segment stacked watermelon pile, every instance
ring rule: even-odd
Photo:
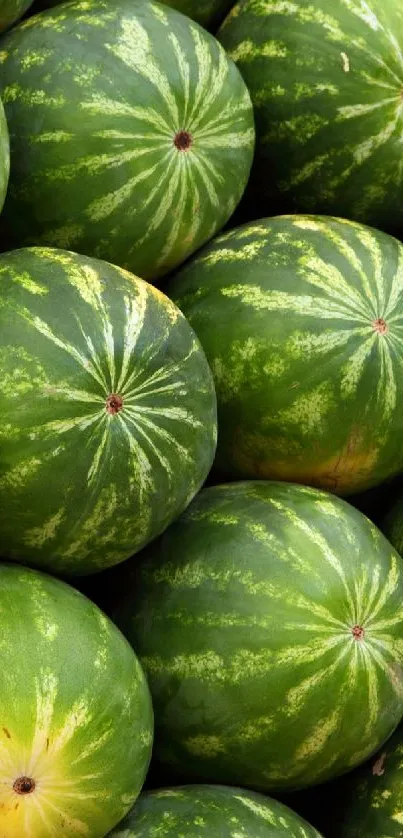
[[[400,0],[130,0],[0,0],[0,828],[0,838],[399,838],[403,833],[403,9]]]

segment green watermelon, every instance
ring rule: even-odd
[[[333,823],[338,820],[331,833],[334,838],[402,838],[403,832],[403,729],[402,725],[373,758],[346,778],[343,785],[344,797],[338,805],[337,814],[331,808],[328,814]]]
[[[55,246],[102,258],[133,271],[144,278],[157,278],[173,268],[214,235],[230,217],[242,195],[250,170],[254,145],[253,113],[249,93],[238,71],[216,39],[180,13],[150,0],[82,0],[57,7],[25,20],[3,39],[0,58],[0,86],[9,125],[11,145],[11,180],[3,216],[3,248],[37,245]]]
[[[179,787],[163,789],[142,794],[130,813],[126,817],[110,834],[110,838],[175,838],[250,838],[320,838],[319,833],[290,809],[279,802],[259,794],[248,792],[242,789],[208,785],[190,785]]]
[[[32,4],[33,0],[0,0],[0,33],[9,27],[25,13]]]
[[[204,488],[184,514],[147,550],[141,563],[130,562],[115,571],[120,581],[120,599],[112,610],[113,618],[135,648],[145,669],[152,694],[156,721],[155,756],[159,764],[186,776],[187,781],[206,781],[276,792],[306,787],[346,772],[369,757],[389,737],[403,716],[403,562],[375,525],[345,501],[316,489],[283,483],[252,481]]]
[[[196,21],[208,29],[214,29],[223,19],[232,6],[234,5],[233,0],[162,0],[164,4],[172,7]],[[61,0],[36,0],[34,7],[38,10],[53,7],[60,4]]]
[[[341,219],[307,216],[267,218],[220,235],[179,272],[167,289],[194,328],[202,344],[214,374],[219,407],[219,435],[216,465],[224,479],[235,477],[280,479],[311,484],[345,495],[368,489],[403,469],[403,245],[386,234]]]
[[[39,572],[3,563],[0,567],[0,603],[1,619],[0,678],[1,753],[0,766],[0,835],[5,838],[46,838],[50,836],[102,838],[130,809],[143,785],[151,753],[153,718],[150,696],[144,674],[133,651],[117,629],[96,606],[68,585]]]
[[[0,548],[2,557],[19,560],[60,573],[89,573],[125,560],[161,531],[186,507],[205,479],[214,455],[216,436],[216,401],[211,373],[195,334],[174,304],[153,286],[106,262],[55,249],[29,248],[0,255],[0,389],[2,397],[2,420],[0,428]]]
[[[257,151],[251,187],[245,210],[249,218],[283,212],[310,212],[338,215],[368,223],[391,232],[403,232],[403,148],[401,140],[403,107],[403,5],[401,0],[271,0],[241,0],[226,19],[218,37],[240,69],[249,88],[255,109],[257,137]]]
[[[2,209],[6,195],[9,177],[10,167],[10,159],[9,136],[7,122],[2,101],[0,100],[0,211]]]

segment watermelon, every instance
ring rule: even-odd
[[[171,838],[179,838],[183,835],[187,838],[236,838],[320,838],[319,833],[290,809],[277,801],[268,798],[260,794],[248,792],[242,789],[208,785],[189,785],[180,787],[162,789],[142,794],[131,811],[121,823],[109,833],[110,838]]]
[[[211,373],[197,338],[176,306],[154,287],[123,270],[102,261],[51,248],[27,248],[0,255],[0,385],[2,396],[2,422],[0,428],[0,539],[2,556],[64,574],[91,573],[126,559],[167,526],[185,508],[204,481],[214,456],[216,437],[216,401]]]
[[[249,88],[255,108],[257,139],[257,151],[251,187],[245,207],[248,218],[290,212],[322,213],[347,217],[396,233],[403,230],[403,149],[401,141],[401,121],[403,109],[403,6],[400,0],[260,0],[241,0],[226,19],[218,37],[238,66]]]
[[[345,496],[372,487],[403,469],[403,341],[403,246],[390,236],[353,222],[315,216],[284,216],[266,219],[235,229],[215,239],[177,274],[167,289],[198,334],[214,374],[219,407],[219,435],[216,465],[222,480],[229,478],[269,478],[311,484]]]
[[[203,488],[186,512],[155,542],[148,547],[140,563],[129,562],[115,571],[120,580],[120,599],[112,608],[112,616],[134,647],[144,667],[151,690],[156,720],[155,756],[160,765],[192,781],[214,782],[276,792],[304,788],[343,773],[367,759],[393,732],[403,715],[403,562],[375,525],[348,503],[335,496],[310,487],[265,481],[240,482]]]
[[[233,0],[161,0],[167,5],[190,17],[205,27],[212,30],[221,22],[233,4]],[[38,11],[47,8],[53,7],[60,4],[61,0],[36,0],[34,6]]]
[[[2,32],[8,28],[26,12],[32,4],[33,0],[0,0],[0,32]]]
[[[0,567],[0,600],[2,640],[0,651],[1,688],[0,693],[1,739],[0,786],[0,834],[6,838],[44,838],[50,836],[102,838],[130,809],[143,785],[151,753],[153,718],[150,696],[142,668],[128,643],[109,619],[91,602],[68,585],[41,572],[3,563]]]
[[[6,195],[9,177],[10,165],[10,159],[9,136],[7,123],[3,105],[0,98],[0,211],[2,209]]]
[[[9,125],[11,145],[11,180],[3,216],[2,250],[31,245],[54,246],[101,258],[131,270],[143,278],[154,279],[172,269],[215,234],[229,219],[242,195],[250,170],[254,145],[253,112],[249,94],[237,68],[214,37],[174,10],[148,0],[84,0],[62,5],[25,20],[1,41],[0,85]]]
[[[403,809],[402,790],[403,768],[403,728],[401,725],[396,732],[372,759],[345,779],[344,788],[344,797],[338,807],[337,814],[337,822],[330,834],[336,838],[400,838],[403,834]],[[334,825],[334,813],[331,808],[328,813]]]

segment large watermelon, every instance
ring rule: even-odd
[[[85,0],[62,5],[25,20],[3,39],[0,66],[0,87],[4,100],[11,138],[11,180],[3,217],[3,247],[44,244],[73,250],[105,259],[134,271],[142,277],[155,278],[177,265],[212,236],[229,219],[243,192],[251,165],[254,143],[253,114],[249,94],[238,70],[215,39],[189,19],[174,10],[148,0]]]
[[[320,486],[344,495],[366,489],[403,469],[403,246],[391,237],[358,224],[324,217],[291,216],[264,220],[234,230],[217,238],[180,272],[167,290],[191,322],[201,341],[214,374],[219,407],[219,433],[217,465],[224,476],[281,479]]]
[[[342,773],[368,758],[392,732],[403,715],[403,562],[374,524],[346,502],[320,490],[290,484],[255,481],[211,487],[201,492],[187,511],[147,551],[141,564],[129,562],[116,570],[122,594],[113,611],[114,619],[132,643],[144,665],[152,693],[156,720],[155,758],[189,780],[214,782],[275,791],[309,786]]]
[[[216,402],[211,374],[197,338],[175,305],[149,284],[105,262],[54,249],[28,248],[0,255],[0,388],[2,396],[0,435],[0,553],[7,558],[20,560],[58,572],[89,573],[126,559],[164,528],[185,508],[206,478],[214,455],[216,434]]]
[[[315,212],[345,216],[394,232],[403,230],[403,148],[401,140],[403,107],[403,3],[399,0],[240,0],[220,30],[219,38],[239,67],[249,88],[255,108],[257,132],[257,154],[247,211],[250,217],[287,211]]]
[[[130,809],[143,784],[151,753],[153,722],[150,696],[143,672],[133,651],[117,629],[96,606],[68,585],[36,571],[3,564],[0,568],[0,606],[1,616],[0,677],[1,756],[0,763],[0,833],[3,838],[47,838],[51,836],[102,838]]]
[[[9,27],[24,14],[24,13],[32,4],[33,0],[0,0],[0,32],[1,32]]]
[[[110,834],[110,838],[180,838],[184,836],[188,838],[320,838],[319,833],[290,809],[279,802],[258,794],[241,789],[207,785],[190,785],[159,790],[142,794],[129,814]]]

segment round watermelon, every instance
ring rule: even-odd
[[[0,0],[0,32],[1,32],[8,28],[25,13],[32,4],[33,0]]]
[[[350,221],[314,216],[285,216],[266,219],[235,229],[217,238],[179,272],[167,290],[192,324],[202,344],[214,374],[219,408],[219,435],[216,465],[223,479],[236,477],[281,479],[310,484],[345,495],[367,489],[403,469],[403,357],[402,353],[403,299],[403,246],[394,238]]]
[[[115,569],[120,579],[120,599],[111,612],[138,654],[149,679],[156,719],[155,757],[160,764],[192,781],[214,782],[276,792],[306,787],[344,773],[369,757],[391,734],[403,716],[403,562],[375,525],[345,501],[317,489],[284,483],[254,481],[209,487],[200,493],[185,513],[146,552],[142,562]]]
[[[401,142],[403,103],[403,6],[400,0],[276,0],[241,0],[226,19],[218,37],[238,66],[249,88],[255,108],[257,139],[257,151],[251,187],[245,209],[249,218],[281,212],[312,212],[338,215],[368,223],[391,232],[403,232],[403,147]]]
[[[0,66],[0,88],[9,125],[11,145],[11,180],[3,217],[3,249],[38,244],[65,248],[111,261],[149,279],[168,272],[209,239],[228,221],[241,197],[249,175],[254,145],[253,112],[249,94],[240,74],[219,43],[195,23],[167,6],[142,0],[85,0],[55,7],[25,21],[3,39]]]
[[[372,759],[345,779],[344,797],[339,804],[337,812],[337,825],[331,834],[336,838],[401,838],[403,834],[403,795],[402,791],[403,771],[403,729],[401,725],[396,732]],[[334,823],[334,812],[330,808],[329,815]]]
[[[290,809],[277,801],[256,793],[248,792],[242,789],[208,785],[190,785],[163,789],[142,794],[131,811],[121,823],[109,833],[110,838],[171,838],[179,838],[183,835],[187,838],[222,838],[320,838],[319,833]]]
[[[158,534],[185,508],[206,478],[214,455],[216,436],[216,401],[211,373],[196,336],[174,304],[153,286],[114,266],[98,260],[55,249],[29,248],[0,255],[0,388],[2,395],[2,420],[0,428],[0,547],[1,555],[60,573],[88,574],[124,560]]]
[[[110,620],[92,603],[68,585],[39,572],[3,563],[0,567],[0,602],[1,620],[0,677],[1,752],[0,771],[0,834],[6,838],[43,838],[50,836],[102,838],[130,809],[143,784],[151,754],[153,719],[150,696],[142,669],[130,646]]]

